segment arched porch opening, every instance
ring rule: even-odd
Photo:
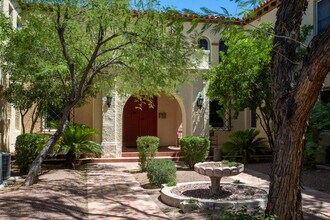
[[[125,104],[123,109],[122,140],[122,152],[132,152],[137,151],[136,146],[136,138],[140,136],[152,135],[160,138],[160,146],[159,151],[169,151],[173,147],[178,146],[178,139],[177,132],[181,129],[184,136],[186,126],[183,102],[176,96],[166,96],[165,94],[161,94],[161,96],[154,99],[154,108],[150,109],[145,103],[140,110],[138,107],[139,103],[135,102],[133,97],[130,97]]]

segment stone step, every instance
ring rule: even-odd
[[[83,163],[108,163],[125,162],[138,162],[139,158],[137,157],[121,157],[119,158],[94,158],[78,159]],[[159,156],[155,157],[155,160],[159,160],[166,159],[171,160],[177,162],[183,159],[183,157],[177,157],[163,156],[157,157]]]
[[[174,152],[174,151],[172,152],[157,152],[156,157],[179,157],[181,156],[181,152],[179,151]],[[122,157],[138,157],[138,152],[122,152]]]

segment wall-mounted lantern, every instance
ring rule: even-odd
[[[112,97],[107,95],[106,98],[105,103],[106,101],[107,106],[110,108],[112,100]]]
[[[204,99],[203,95],[201,94],[203,93],[199,93],[199,97],[197,99],[196,103],[197,107],[201,109],[203,105]]]
[[[162,119],[166,119],[167,115],[165,112],[160,112],[159,114],[159,118]]]

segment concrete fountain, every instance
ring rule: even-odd
[[[267,201],[267,192],[263,189],[248,185],[236,180],[239,183],[228,182],[228,179],[220,184],[222,177],[229,177],[238,175],[244,171],[244,165],[240,163],[225,161],[215,162],[211,161],[211,162],[198,163],[194,165],[194,171],[201,175],[208,176],[211,180],[208,182],[197,182],[179,183],[175,186],[164,186],[161,191],[161,200],[167,205],[181,208],[183,212],[189,212],[196,209],[209,209],[230,208],[232,207],[237,208],[241,208],[244,206],[250,208],[256,208],[258,207],[265,208]]]

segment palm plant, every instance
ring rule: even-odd
[[[102,146],[99,144],[89,140],[94,136],[98,134],[97,131],[85,125],[73,124],[67,125],[67,127],[61,137],[60,140],[54,149],[55,154],[62,152],[66,155],[66,167],[74,167],[74,161],[79,158],[81,154],[87,154],[91,153],[96,155],[94,156],[99,156],[103,154]]]
[[[245,165],[252,157],[252,155],[255,155],[264,153],[268,150],[268,146],[266,143],[266,139],[261,137],[256,137],[261,133],[257,130],[251,130],[253,129],[249,130],[239,131],[234,132],[229,136],[231,140],[225,143],[224,144],[222,150],[226,158],[227,157],[233,157],[235,160],[238,155],[242,155],[242,161]]]

